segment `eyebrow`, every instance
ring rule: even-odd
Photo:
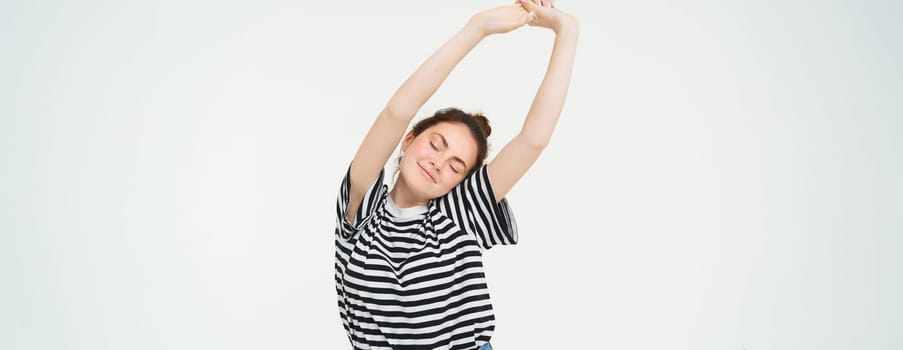
[[[434,134],[439,136],[443,144],[444,148],[448,149],[448,144],[444,136],[440,133],[434,133]],[[462,159],[454,155],[453,159],[463,164],[465,168],[467,167],[467,163]]]

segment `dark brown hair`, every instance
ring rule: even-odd
[[[412,128],[412,132],[415,137],[431,127],[442,122],[453,122],[461,123],[467,126],[477,144],[478,149],[475,164],[468,174],[469,175],[479,168],[483,164],[488,152],[488,137],[491,133],[491,127],[487,118],[483,115],[479,113],[468,113],[454,107],[450,107],[439,110],[430,117],[418,121]]]

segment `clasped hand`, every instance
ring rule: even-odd
[[[554,0],[517,0],[513,5],[502,6],[480,12],[476,14],[471,18],[469,23],[477,28],[485,35],[507,33],[525,25],[547,28],[557,32],[565,26],[576,21],[572,16],[554,7]]]

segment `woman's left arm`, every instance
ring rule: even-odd
[[[496,198],[499,202],[534,163],[550,140],[564,105],[569,86],[576,49],[579,27],[576,18],[553,7],[539,5],[530,0],[521,0],[521,4],[528,10],[535,14],[535,19],[528,24],[551,29],[556,33],[552,52],[546,73],[527,114],[521,132],[504,146],[488,166],[488,175]]]

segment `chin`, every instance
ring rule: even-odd
[[[439,189],[440,185],[435,183],[424,177],[419,168],[416,165],[403,174],[406,182],[410,189],[416,193],[418,197],[433,199],[443,196],[448,193],[451,189]]]

